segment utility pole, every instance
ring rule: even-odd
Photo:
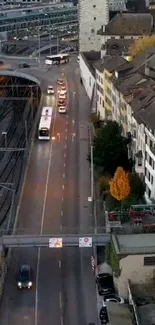
[[[40,31],[38,27],[38,49],[39,51],[38,60],[40,66],[40,46],[41,48],[40,39]]]
[[[57,55],[59,51],[59,39],[57,35]]]

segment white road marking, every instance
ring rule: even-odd
[[[62,189],[64,190],[64,185],[62,185]]]
[[[64,153],[64,158],[66,158],[66,153]]]
[[[65,143],[65,148],[66,150],[67,146]]]
[[[66,165],[66,163],[64,163],[64,168]]]
[[[66,128],[65,131],[66,132],[69,130]]]
[[[61,315],[60,320],[61,325],[63,325],[63,317]]]
[[[62,309],[62,295],[60,291],[59,293],[59,299],[60,309]]]
[[[61,216],[63,216],[63,211],[61,211]]]
[[[45,188],[44,197],[42,213],[41,222],[40,231],[40,235],[42,235],[44,222],[47,197],[47,196],[49,181],[50,171],[52,156],[52,147],[53,143],[51,141],[50,143],[50,147],[49,158],[47,172]],[[38,323],[38,293],[39,275],[40,258],[41,254],[41,248],[39,248],[38,251],[37,262],[36,279],[36,284],[35,301],[35,325],[39,324]],[[56,119],[57,111],[55,108],[54,122],[53,125],[53,132],[51,133],[54,133]]]
[[[62,225],[60,225],[60,232],[62,232]]]
[[[65,136],[65,140],[67,140],[67,136]]]
[[[64,199],[62,196],[62,201],[63,203]]]
[[[63,178],[65,178],[65,173],[63,173]]]
[[[61,259],[59,262],[59,268],[61,268]]]
[[[68,124],[68,121],[66,121],[66,124]]]

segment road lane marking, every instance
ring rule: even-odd
[[[40,231],[40,235],[42,235],[44,222],[45,216],[45,212],[46,206],[47,196],[49,181],[50,171],[52,156],[52,148],[53,144],[51,141],[50,144],[49,158],[47,172],[45,188],[44,197],[42,213],[41,222]],[[36,284],[35,301],[35,325],[39,324],[38,323],[38,293],[39,275],[40,258],[41,256],[41,249],[39,246],[38,253],[37,262],[36,279]],[[55,109],[54,119],[53,126],[52,134],[54,134],[55,125],[56,121],[57,110]]]
[[[64,190],[64,185],[62,185],[62,189]]]
[[[68,121],[66,121],[66,124],[68,124]]]
[[[65,143],[65,148],[66,150],[67,146]]]
[[[65,136],[65,140],[67,140],[67,136]]]
[[[62,225],[60,225],[60,232],[62,232]]]
[[[62,201],[63,203],[64,199],[62,196]]]
[[[63,173],[63,178],[65,178],[65,173]]]
[[[64,153],[64,158],[66,158],[66,153]]]
[[[61,216],[63,216],[63,211],[61,211]]]
[[[61,315],[60,320],[61,325],[63,325],[63,317]]]
[[[61,259],[59,262],[59,268],[61,268]]]
[[[60,309],[62,309],[62,295],[60,291],[59,293],[59,299]]]
[[[66,163],[64,163],[64,168],[66,165]]]
[[[69,130],[66,128],[65,131],[66,132]]]

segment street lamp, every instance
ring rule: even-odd
[[[4,136],[5,140],[5,148],[7,148],[7,132],[5,131],[3,131],[2,134]]]
[[[90,148],[90,152],[91,164],[91,170],[90,168],[91,174],[91,195],[92,196],[88,197],[88,201],[91,202],[93,202],[94,198],[94,171],[93,167],[94,169],[93,164],[93,147],[91,144]]]
[[[38,60],[40,66],[40,46],[41,48],[40,39],[40,31],[38,27],[38,49],[39,51]]]

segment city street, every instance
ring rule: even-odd
[[[19,213],[17,229],[17,234],[43,234],[76,233],[82,231],[91,232],[93,222],[88,200],[90,192],[89,166],[87,161],[88,147],[88,130],[89,102],[85,94],[84,89],[80,83],[80,75],[77,58],[73,58],[68,65],[61,67],[53,67],[47,71],[47,69],[26,69],[26,73],[32,73],[40,78],[44,91],[50,83],[55,87],[56,97],[44,94],[42,106],[51,106],[55,108],[53,117],[51,142],[39,142],[36,137],[33,148],[29,166]],[[84,325],[90,322],[98,323],[94,274],[90,264],[92,252],[92,248],[65,248],[60,249],[48,248],[38,248],[13,249],[10,261],[0,312],[0,319],[2,325],[44,325],[49,325],[53,324],[60,325]],[[34,283],[31,290],[18,291],[15,279],[18,268],[22,263],[31,265],[34,272]],[[60,115],[57,110],[56,102],[57,92],[56,80],[61,77],[63,71],[68,87],[68,111],[66,115]]]

